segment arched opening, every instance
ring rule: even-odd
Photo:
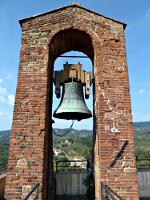
[[[80,62],[82,65],[82,69],[88,71],[92,71],[93,66],[91,61],[87,55],[81,52],[75,51],[70,51],[68,52],[63,54],[56,58],[55,62],[54,63],[54,71],[59,70],[63,70],[63,65],[67,62],[70,64],[76,64]],[[93,129],[93,118],[90,118],[88,119],[74,122],[73,128],[78,129]],[[88,107],[91,111],[93,114],[93,85],[91,85],[90,90],[90,95],[88,99],[85,99],[85,101]],[[53,128],[59,128],[56,126],[60,125],[58,126],[62,128],[67,128],[68,125],[69,127],[68,120],[60,120],[56,118],[55,119],[54,118],[55,122],[53,125]],[[55,86],[53,82],[53,100],[52,113],[54,113],[60,102],[61,98],[56,98],[55,91]],[[62,87],[61,90],[62,92]],[[83,92],[85,92],[84,90]],[[85,127],[87,128],[84,128]]]
[[[50,43],[50,58],[51,56],[53,63],[57,57],[62,54],[66,52],[73,51],[77,51],[85,53],[91,60],[93,64],[94,56],[94,51],[91,38],[88,34],[83,31],[75,29],[67,29],[59,32],[53,37]]]
[[[49,78],[50,76],[49,83],[49,88],[51,89],[48,89],[49,92],[54,91],[53,79],[53,72],[56,70],[61,70],[66,61],[70,64],[76,64],[79,62],[83,65],[82,69],[90,71],[93,71],[94,52],[91,38],[88,34],[83,31],[78,30],[74,29],[69,29],[58,32],[54,37],[53,37],[50,43],[49,50]],[[58,105],[60,99],[57,100],[54,96],[55,96],[54,92],[53,93],[53,98],[51,93],[50,95],[49,93],[49,105],[54,105],[49,110],[51,113],[51,119],[53,118],[53,114],[54,108],[55,110]],[[90,124],[91,125],[87,127],[85,122],[84,121],[77,123],[74,128],[78,129],[93,129],[93,116],[92,119],[86,124]],[[92,112],[92,113],[94,117],[93,106],[93,87],[92,85],[91,90],[90,99],[86,101],[88,106]],[[53,119],[56,121],[56,125],[51,126],[50,129],[52,133],[53,128],[60,128],[61,130],[61,126],[58,119]],[[54,159],[54,154],[50,152],[50,157],[49,159],[50,163],[49,168],[52,168],[53,163]],[[60,57],[61,56],[72,56],[73,58],[68,57],[64,58]],[[64,123],[65,124],[67,128],[69,126],[68,122]],[[49,187],[53,184],[50,184],[51,180],[49,180]],[[53,140],[51,134],[51,144]],[[83,57],[87,57],[84,60]],[[77,128],[77,126],[80,126],[80,128]],[[91,139],[94,136],[92,135]],[[91,159],[92,155],[90,155]],[[83,159],[87,159],[87,157]],[[57,148],[56,151],[58,150]],[[87,168],[87,163],[86,166]],[[56,184],[55,187],[56,189]]]

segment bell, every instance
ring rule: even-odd
[[[58,107],[54,112],[53,117],[61,119],[74,120],[78,120],[78,121],[92,117],[91,111],[88,108],[85,102],[83,94],[83,90],[82,83],[74,82],[67,82],[69,83],[64,83],[62,97],[60,103]]]

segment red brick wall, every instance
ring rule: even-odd
[[[7,175],[5,195],[6,199],[19,199],[21,194],[25,192],[30,186],[34,186],[38,181],[42,184],[41,188],[40,199],[52,199],[53,195],[53,191],[52,148],[52,135],[50,117],[51,119],[52,79],[53,63],[56,57],[65,52],[72,50],[82,51],[90,57],[94,64],[95,86],[94,105],[95,113],[94,120],[95,128],[95,171],[96,199],[100,199],[100,183],[105,182],[117,195],[126,200],[131,199],[138,200],[138,193],[134,149],[134,141],[130,100],[127,63],[126,62],[126,54],[123,24],[96,14],[74,5],[66,8],[57,10],[21,21],[22,27],[22,41],[18,80],[10,145],[8,175]],[[129,142],[113,166],[109,167],[111,162],[125,140]]]
[[[3,200],[4,196],[5,187],[6,177],[6,173],[2,174],[0,174],[0,199]]]

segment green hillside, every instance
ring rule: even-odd
[[[55,133],[53,137],[53,142],[54,150],[56,151],[55,160],[60,160],[64,159],[69,160],[69,159],[78,158],[85,159],[89,157],[91,157],[92,151],[92,146],[93,138],[92,131],[88,130],[80,130],[70,129],[72,130],[68,134],[63,137],[59,137],[56,135],[63,135],[65,134],[67,130],[63,129],[55,129]],[[138,159],[142,159],[146,158],[150,159],[150,122],[136,122],[135,124],[134,122],[135,143],[135,147],[136,155]],[[9,130],[7,131],[0,131],[0,160],[4,160],[7,159],[8,154],[9,140],[10,136],[10,132]],[[138,168],[142,165],[149,165],[150,163],[150,162],[144,161],[138,161]],[[56,152],[59,151],[59,153]]]
[[[8,156],[9,141],[10,139],[10,130],[6,130],[8,131],[0,131],[0,162],[2,160],[6,160]]]
[[[138,123],[134,123],[135,140],[135,147],[136,155],[138,159],[150,159],[150,122],[136,122]],[[150,161],[138,161],[137,163],[137,167],[144,166],[148,166],[150,169]]]

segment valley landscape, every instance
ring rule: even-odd
[[[56,129],[54,130],[56,134],[53,134],[53,143],[54,157],[54,161],[80,160],[84,160],[90,158],[92,154],[92,152],[93,136],[92,131],[88,130],[79,130],[71,129],[69,133],[62,137],[56,136],[59,135],[63,135],[66,130],[62,129]],[[134,122],[135,143],[135,149],[137,160],[137,167],[139,167],[150,168],[150,161],[147,159],[150,159],[150,122],[136,122],[135,124]],[[8,131],[0,131],[0,162],[1,162],[8,159],[9,142],[10,138],[10,130],[6,130]]]

